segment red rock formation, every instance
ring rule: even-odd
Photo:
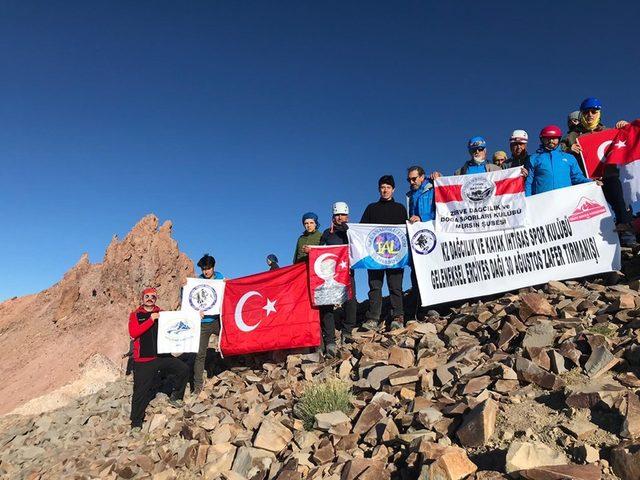
[[[128,313],[138,304],[139,293],[144,286],[156,286],[159,292],[159,305],[166,309],[173,309],[178,305],[180,288],[188,276],[193,276],[193,263],[186,255],[180,252],[176,241],[171,238],[172,223],[168,221],[158,228],[158,219],[153,215],[146,215],[121,242],[115,236],[106,251],[102,264],[91,264],[86,254],[66,273],[61,281],[40,293],[6,301],[0,304],[0,379],[0,414],[5,413],[26,401],[49,392],[75,379],[84,363],[93,353],[101,353],[117,364],[122,363],[121,356],[128,350],[129,342],[127,323]]]

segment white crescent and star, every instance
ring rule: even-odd
[[[607,148],[612,142],[612,140],[608,140],[602,143],[601,143],[597,150],[597,154],[599,161],[603,162],[604,158],[604,154]]]
[[[256,291],[249,291],[242,296],[236,305],[234,318],[236,325],[240,331],[247,333],[256,329],[260,324],[262,320],[258,321],[255,325],[247,325],[243,318],[243,309],[247,300],[254,296],[264,297],[263,295]],[[267,297],[267,302],[263,308],[266,312],[267,317],[270,313],[278,311],[275,309],[276,300],[271,300]]]

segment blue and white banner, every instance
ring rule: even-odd
[[[409,252],[406,225],[348,224],[349,252],[351,268],[372,270],[402,268],[409,263]]]
[[[224,293],[225,284],[223,280],[215,279],[191,278],[187,278],[187,282],[182,291],[181,311],[189,311],[202,312],[208,315],[219,315],[221,312],[221,306]]]

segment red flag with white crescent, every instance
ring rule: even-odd
[[[319,312],[311,307],[309,293],[306,263],[299,263],[294,265],[267,272],[226,281],[222,310],[221,329],[219,345],[222,355],[229,356],[276,350],[320,346],[320,329]]]
[[[577,143],[580,145],[582,158],[586,169],[586,173],[589,178],[599,178],[603,176],[605,163],[605,155],[609,147],[613,141],[617,133],[617,129],[608,129],[588,134],[582,135],[577,138]]]
[[[333,245],[331,246],[311,246],[309,253],[309,285],[311,298],[313,306],[332,305],[340,305],[353,297],[351,282],[348,245]]]

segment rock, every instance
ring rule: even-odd
[[[268,472],[271,465],[276,460],[274,454],[270,451],[260,449],[251,447],[245,447],[243,446],[238,448],[235,458],[233,462],[232,471],[247,478],[252,478],[256,473],[263,472]]]
[[[366,378],[370,385],[374,390],[380,390],[382,383],[388,379],[390,375],[398,371],[399,369],[398,367],[389,365],[374,367],[368,374]]]
[[[524,321],[533,315],[539,315],[555,317],[556,316],[556,312],[543,295],[536,293],[526,293],[520,295],[520,306],[519,315],[520,319]],[[545,345],[533,345],[536,346],[547,346]]]
[[[153,415],[148,425],[148,430],[150,433],[154,431],[163,429],[167,423],[167,415],[159,413]]]
[[[600,468],[596,465],[560,465],[556,466],[547,466],[518,471],[519,475],[528,480],[601,480],[601,475]]]
[[[596,378],[612,368],[619,362],[619,359],[612,355],[605,346],[599,346],[593,350],[593,351],[585,365],[585,373],[591,378]]]
[[[596,381],[586,385],[581,385],[569,386],[565,388],[565,401],[568,406],[576,408],[591,408],[602,402],[612,408],[615,402],[626,394],[625,388],[608,381]]]
[[[640,479],[640,444],[629,443],[620,445],[612,449],[610,456],[611,467],[614,473],[622,480],[636,480]]]
[[[491,377],[487,375],[483,375],[472,379],[468,381],[464,388],[462,394],[466,395],[480,392],[489,386],[493,381]]]
[[[626,407],[623,414],[624,418],[620,435],[626,438],[635,438],[640,436],[640,401],[635,393],[629,390],[626,397]]]
[[[539,348],[552,346],[556,335],[552,322],[546,321],[532,326],[527,329],[525,336],[522,342],[522,347],[527,348],[535,347]]]
[[[229,443],[219,443],[221,444],[211,445],[207,451],[207,456],[205,466],[202,468],[209,473],[205,478],[211,478],[216,473],[227,471],[232,469],[233,464],[236,453],[237,447]]]
[[[543,444],[538,443],[514,441],[510,446],[507,452],[505,468],[507,473],[511,473],[543,466],[564,465],[569,462],[563,453],[558,452]]]
[[[369,430],[385,416],[385,411],[376,403],[371,403],[364,408],[360,414],[356,423],[353,428],[354,433],[362,434],[367,432]]]
[[[555,375],[542,369],[529,360],[522,357],[517,357],[515,367],[519,379],[535,384],[543,388],[551,390],[555,390],[564,386],[564,381]]]
[[[424,426],[428,428],[432,428],[443,418],[443,414],[438,410],[434,408],[428,407],[418,411],[416,416],[419,423]]]
[[[577,456],[579,460],[585,463],[594,463],[600,460],[599,451],[595,448],[586,444],[584,444],[577,447]]]
[[[347,461],[342,469],[340,480],[390,480],[390,473],[383,462],[369,459],[359,458],[354,458],[354,459]]]
[[[395,365],[402,368],[408,368],[413,366],[415,361],[415,356],[412,350],[406,348],[402,348],[395,346],[391,347],[388,361],[390,365]]]
[[[329,431],[331,429],[340,425],[346,424],[351,425],[351,420],[344,412],[340,411],[334,411],[329,413],[320,413],[315,415],[315,428],[325,431]]]
[[[330,441],[325,438],[320,443],[313,454],[312,459],[316,465],[322,465],[327,463],[333,460],[335,456],[335,452],[333,447]]]
[[[419,369],[416,367],[412,367],[401,370],[391,374],[388,378],[391,385],[402,385],[419,381]]]
[[[490,398],[478,405],[465,416],[462,424],[456,433],[457,436],[464,447],[479,447],[487,444],[494,432],[496,419],[498,408],[497,403]]]
[[[560,426],[565,430],[579,440],[583,440],[596,431],[598,427],[594,424],[588,421],[584,420],[575,420],[568,423]]]
[[[254,441],[254,447],[277,453],[281,451],[289,445],[293,438],[292,432],[286,427],[276,420],[265,419],[260,426],[260,427]]]
[[[390,352],[387,348],[378,343],[371,342],[363,345],[361,349],[361,352],[364,357],[374,360],[380,361],[384,361],[388,360]]]
[[[458,448],[449,448],[445,453],[435,460],[429,467],[429,480],[460,480],[465,478],[477,471],[477,466],[469,460],[465,451]]]

